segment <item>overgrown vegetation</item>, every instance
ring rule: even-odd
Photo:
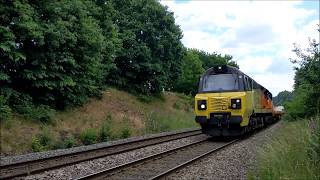
[[[36,151],[41,151],[79,146],[84,145],[85,139],[90,139],[85,143],[89,144],[94,142],[107,142],[127,137],[144,135],[147,133],[154,133],[179,129],[197,127],[194,118],[192,106],[193,106],[193,97],[182,94],[167,92],[160,98],[153,97],[150,102],[143,102],[137,97],[129,93],[115,89],[110,89],[102,94],[102,98],[98,100],[94,98],[81,107],[70,109],[66,111],[57,111],[53,119],[53,123],[42,125],[37,121],[27,120],[22,116],[13,114],[13,118],[2,121],[0,128],[1,134],[0,138],[1,142],[0,151],[1,155],[13,155]],[[50,143],[40,143],[40,138],[44,132],[44,126],[48,129],[50,136]],[[95,138],[84,138],[81,140],[81,134],[89,129],[95,129]],[[151,118],[157,122],[155,127],[147,126],[146,120]]]
[[[107,118],[100,128],[99,133],[99,139],[101,142],[105,142],[110,140],[112,139],[111,126],[112,115],[110,114],[108,114]]]
[[[294,52],[296,52],[297,58],[291,61],[299,66],[296,68],[294,88],[294,96],[291,102],[286,103],[286,109],[288,113],[288,119],[292,120],[307,117],[311,117],[316,115],[320,113],[320,51],[319,40],[313,39],[309,39],[310,44],[308,48],[304,50],[295,45]],[[320,34],[320,24],[318,30]]]
[[[269,145],[261,149],[258,158],[257,172],[250,177],[252,179],[320,179],[320,108],[320,56],[319,43],[315,40],[310,40],[310,46],[305,50],[301,50],[296,44],[294,50],[297,55],[297,59],[292,60],[293,63],[297,64],[294,84],[293,99],[288,91],[278,95],[285,101],[278,101],[285,105],[286,113],[284,125],[274,137]],[[320,34],[320,25],[318,30]]]
[[[315,180],[320,178],[320,138],[320,117],[309,120],[305,119],[304,121],[286,122],[281,130],[273,136],[271,144],[268,144],[259,150],[258,158],[257,171],[253,173],[249,177],[249,179],[302,179]]]
[[[186,119],[190,119],[183,115],[182,114],[178,117],[169,114],[165,115],[161,113],[157,112],[150,112],[147,117],[145,121],[145,130],[146,134],[153,133],[158,133],[162,132],[171,131],[179,129],[183,129],[188,128],[195,127],[195,123],[192,121]]]
[[[52,133],[47,126],[44,126],[39,134],[37,134],[34,138],[33,136],[32,143],[32,149],[34,152],[38,152],[47,150],[52,149],[54,145],[54,141]]]
[[[74,136],[70,135],[72,136],[69,136],[65,139],[62,141],[63,147],[61,148],[71,148],[75,146],[76,146],[77,142],[76,144],[76,138],[75,140]]]
[[[84,145],[88,145],[96,143],[97,141],[98,136],[96,130],[94,129],[85,129],[80,135],[80,139],[81,141]]]
[[[129,118],[126,116],[124,116],[122,122],[120,133],[120,137],[121,139],[130,137],[132,133],[131,126]]]

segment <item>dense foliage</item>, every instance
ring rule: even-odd
[[[141,0],[114,0],[114,6],[117,11],[114,21],[119,29],[119,36],[122,41],[121,48],[115,59],[116,69],[109,78],[109,82],[123,89],[133,92],[148,94],[158,93],[165,89],[170,88],[181,73],[181,66],[183,51],[183,47],[181,42],[182,34],[180,29],[176,24],[172,13],[170,12],[157,1]]]
[[[181,42],[182,34],[181,29],[175,23],[173,13],[169,11],[156,0],[83,0],[55,1],[47,0],[39,1],[17,0],[0,0],[0,118],[4,119],[10,116],[12,110],[32,119],[36,119],[47,122],[55,109],[63,109],[68,106],[81,105],[91,96],[98,96],[103,88],[108,85],[114,86],[136,94],[151,95],[159,94],[163,90],[174,90],[188,94],[195,93],[197,80],[203,71],[216,64],[227,64],[236,65],[228,55],[223,56],[215,53],[211,54],[203,51],[185,49]]]
[[[101,22],[96,17],[98,12],[102,12],[102,9],[93,2],[89,1],[65,1],[61,2],[49,1],[1,1],[1,14],[0,18],[1,40],[0,52],[1,66],[0,68],[1,92],[8,101],[9,105],[22,112],[27,105],[34,103],[47,105],[56,108],[63,108],[67,105],[74,105],[81,104],[90,96],[98,94],[106,74],[106,70],[112,63],[107,63],[113,53],[106,50],[108,45],[113,42],[113,35],[104,33],[100,25]],[[108,26],[104,24],[102,27]]]
[[[214,66],[219,65],[228,65],[233,66],[239,68],[235,61],[232,60],[232,56],[228,55],[223,56],[219,54],[215,53],[209,53],[195,49],[186,49],[186,53],[184,55],[182,62],[182,73],[175,85],[174,88],[175,91],[182,92],[186,94],[193,94],[193,95],[197,92],[198,86],[198,82],[201,75],[204,71]]]
[[[291,61],[299,66],[296,69],[294,89],[294,97],[292,101],[288,103],[286,107],[289,114],[290,118],[295,119],[305,117],[310,117],[319,114],[320,110],[320,48],[319,43],[315,39],[310,41],[310,46],[305,50],[303,50],[296,45],[294,50],[298,58]],[[320,28],[318,31],[320,32]]]
[[[202,62],[203,66],[204,69],[206,70],[216,65],[228,65],[233,66],[239,68],[239,67],[236,63],[236,62],[232,60],[232,56],[228,55],[221,56],[223,55],[215,53],[210,53],[203,51],[195,50],[195,53],[197,53]]]
[[[283,91],[282,91],[278,93],[278,95],[273,98],[273,104],[277,106],[283,106],[286,104],[284,103],[290,102],[293,98],[293,93],[289,91],[285,91],[287,90]]]
[[[199,78],[204,71],[203,65],[201,60],[196,50],[192,49],[188,49],[185,54],[183,58],[182,69],[182,74],[179,78],[175,87],[174,86],[174,90],[182,92],[187,94],[191,93],[193,94],[196,92],[197,88],[197,83],[199,79]]]

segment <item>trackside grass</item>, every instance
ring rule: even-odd
[[[146,134],[196,127],[198,127],[194,120],[193,103],[193,98],[182,94],[167,92],[163,93],[161,97],[145,97],[141,98],[120,90],[110,88],[103,92],[101,99],[92,98],[89,102],[80,107],[77,107],[63,111],[57,111],[54,116],[51,123],[42,124],[38,121],[27,119],[17,114],[11,119],[4,121],[0,121],[0,138],[1,142],[0,151],[0,155],[12,155],[71,147],[115,140],[135,136],[140,136]]]
[[[305,180],[320,179],[320,116],[307,120],[303,120],[292,122],[284,122],[283,128],[271,139],[270,143],[267,144],[258,151],[257,168],[249,175],[248,179],[292,179]]]

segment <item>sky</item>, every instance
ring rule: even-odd
[[[189,48],[194,48],[206,51],[232,55],[242,71],[272,92],[274,96],[284,90],[293,91],[294,75],[293,65],[288,58],[297,58],[292,50],[294,48],[293,43],[299,44],[302,48],[306,48],[308,44],[308,37],[319,40],[319,34],[317,30],[319,22],[319,1],[307,0],[309,1],[208,1],[185,1],[161,0],[161,4],[167,6],[169,11],[173,12],[177,23],[183,31],[183,37],[182,41],[185,46]]]

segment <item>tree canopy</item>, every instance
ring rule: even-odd
[[[283,106],[286,104],[284,103],[290,102],[293,98],[293,93],[289,91],[282,91],[278,93],[278,95],[273,98],[273,104],[277,106]]]
[[[304,117],[308,117],[313,116],[319,114],[320,110],[320,49],[319,42],[315,39],[309,39],[309,46],[306,50],[301,49],[298,45],[295,45],[294,50],[297,56],[297,59],[293,59],[292,62],[298,65],[295,70],[296,70],[295,74],[294,91],[294,96],[293,100],[286,105],[287,110],[291,118],[295,119]],[[320,25],[318,30],[320,34]]]
[[[140,0],[114,0],[114,7],[117,11],[114,21],[119,29],[119,36],[122,41],[121,47],[115,59],[116,67],[109,78],[109,82],[123,89],[133,92],[147,94],[151,94],[158,93],[165,89],[169,88],[173,83],[173,79],[177,79],[181,72],[180,67],[182,62],[183,52],[183,47],[181,42],[182,34],[181,30],[176,24],[172,13],[156,1]]]
[[[99,95],[106,86],[114,86],[135,94],[152,95],[158,94],[165,90],[174,90],[188,94],[196,92],[197,86],[197,81],[201,73],[206,69],[218,63],[236,65],[231,56],[205,52],[193,49],[187,49],[181,44],[182,32],[176,23],[172,12],[155,0],[80,0],[60,1],[0,0],[0,114],[1,118],[5,117],[13,111],[24,114],[28,114],[32,118],[36,118],[44,121],[48,119],[47,114],[54,109],[63,109],[70,106],[81,105],[90,97]]]

